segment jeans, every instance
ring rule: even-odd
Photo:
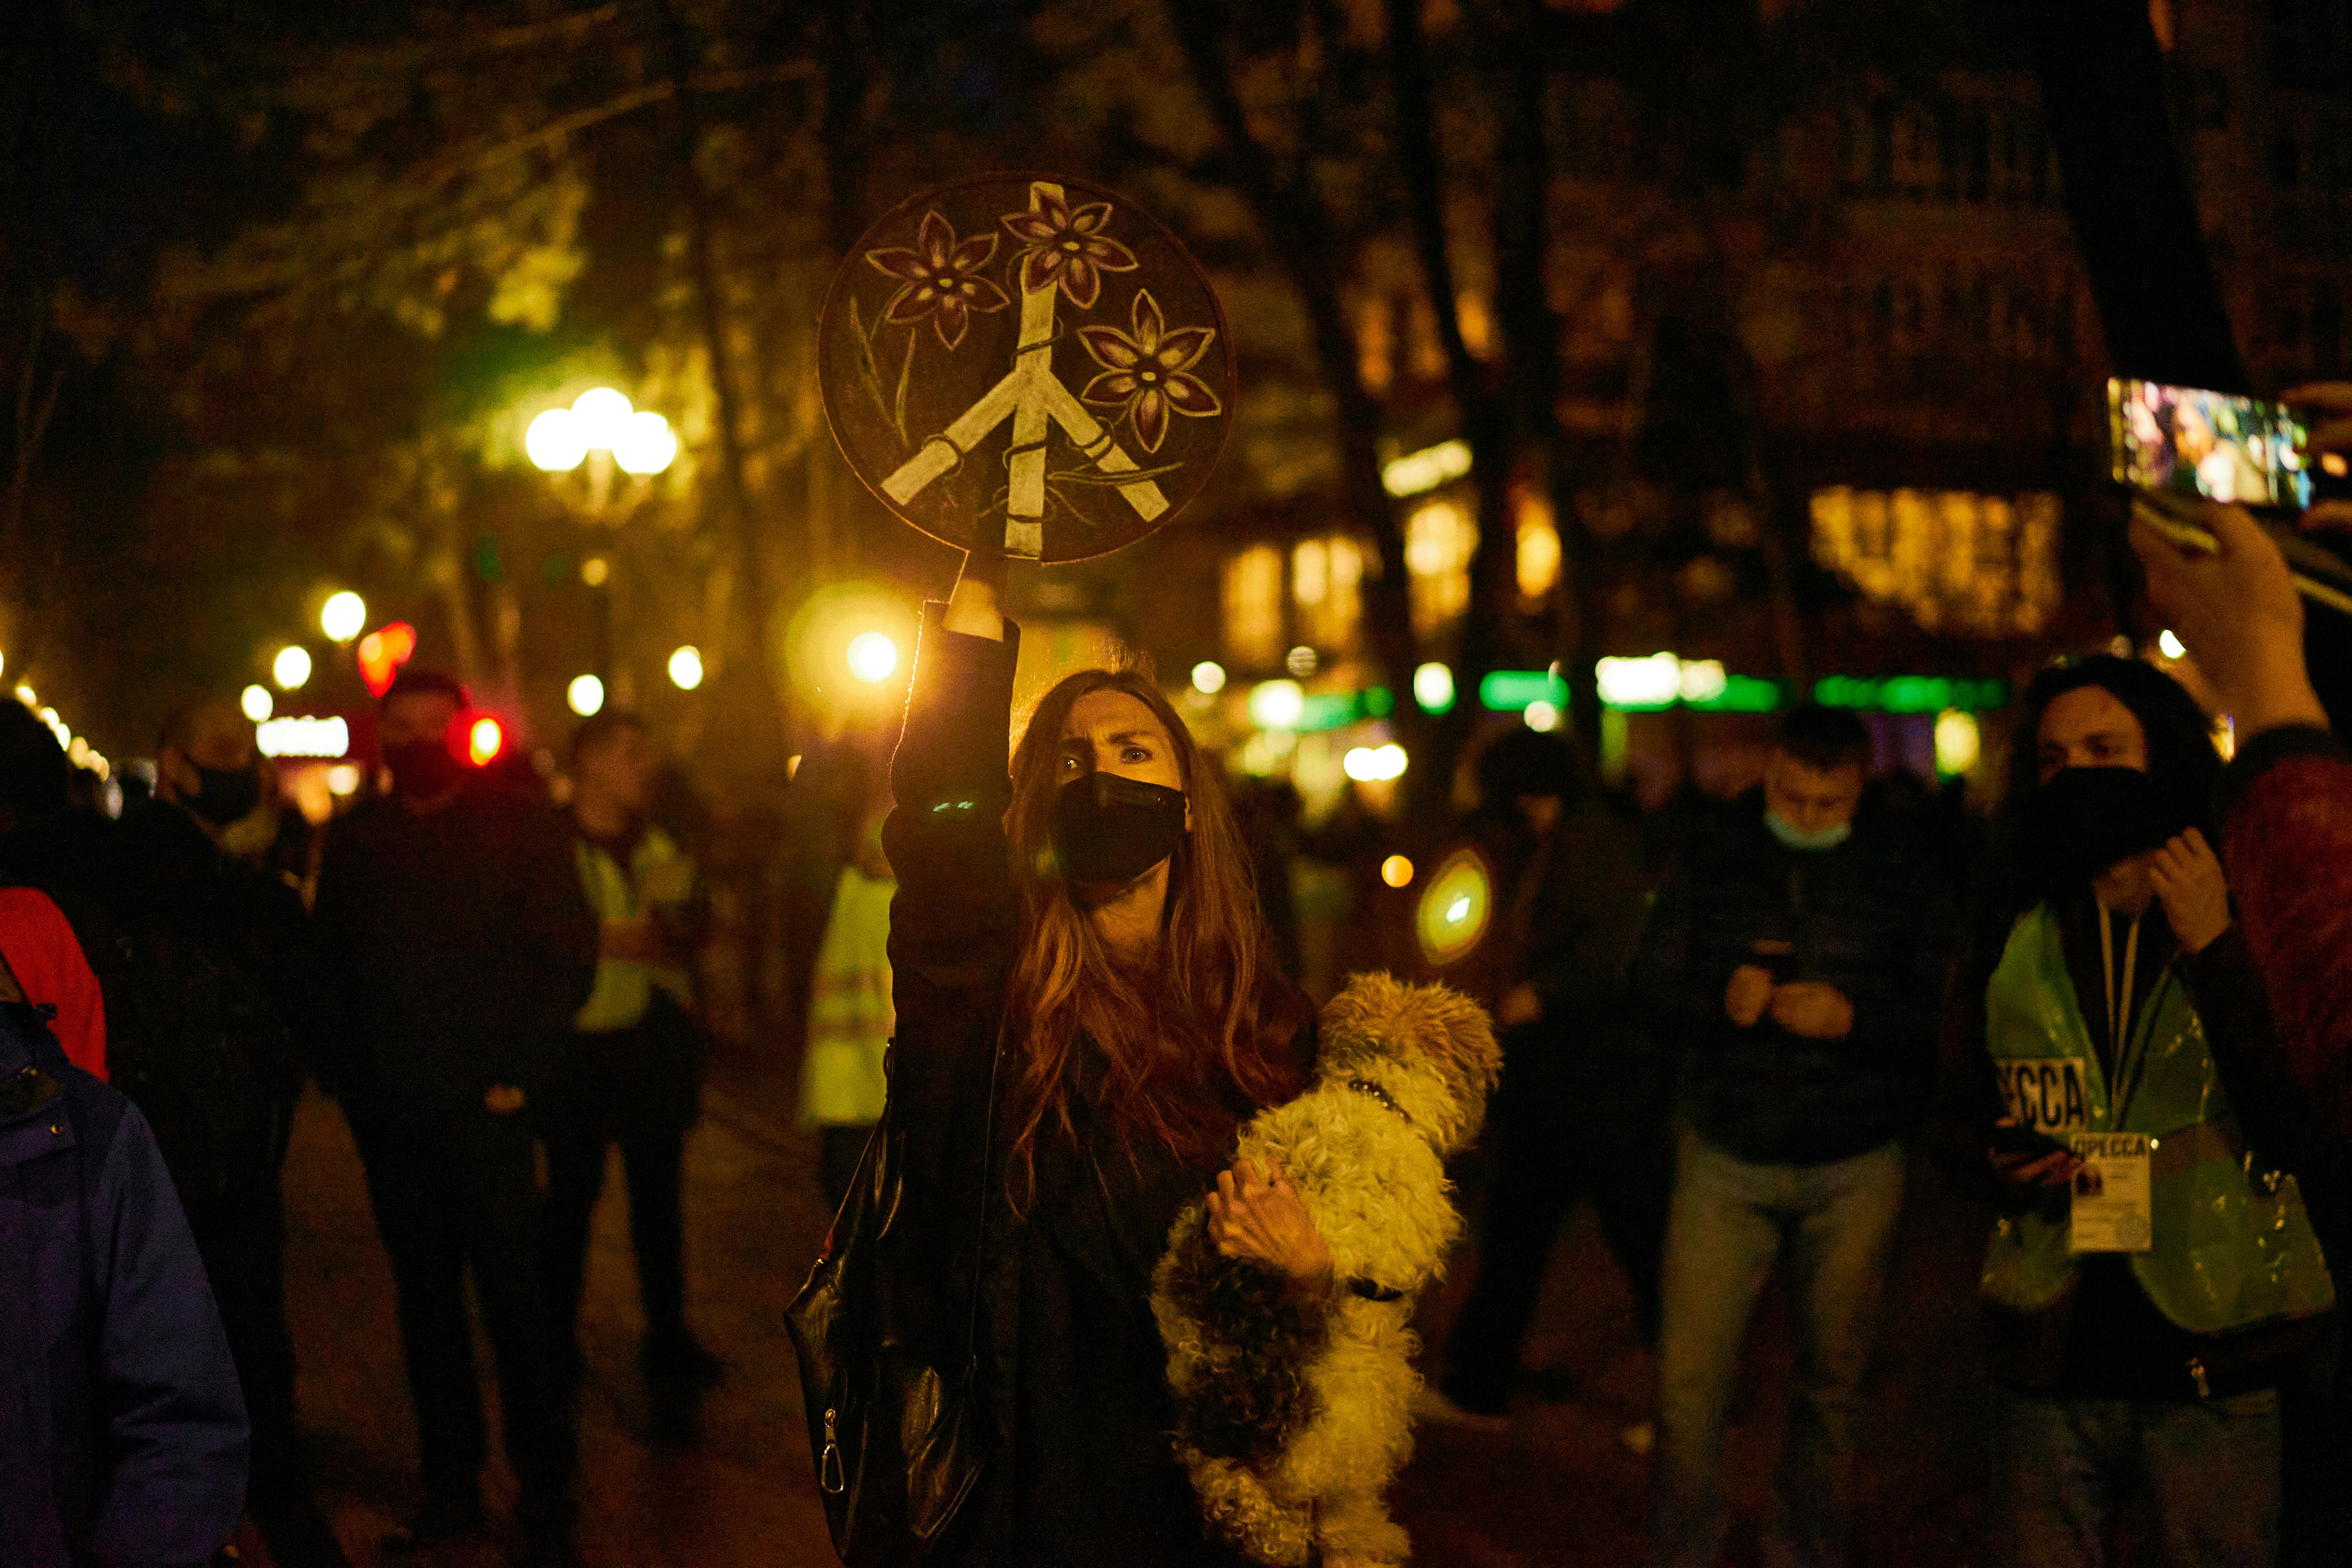
[[[1763,1562],[1770,1568],[1831,1568],[1844,1562],[1851,1528],[1854,1422],[1903,1195],[1906,1163],[1897,1142],[1819,1166],[1752,1165],[1684,1131],[1666,1240],[1659,1367],[1658,1444],[1653,1479],[1650,1561],[1660,1568],[1715,1568],[1728,1526],[1729,1502],[1723,1469],[1728,1409],[1753,1304],[1776,1258],[1784,1261],[1794,1303],[1797,1354],[1787,1437],[1763,1536]]]
[[[438,1500],[470,1501],[478,1496],[479,1473],[486,1458],[486,1429],[464,1289],[469,1272],[496,1362],[507,1453],[520,1482],[521,1515],[532,1524],[569,1518],[576,1443],[541,1289],[534,1138],[526,1118],[471,1109],[445,1117],[389,1116],[373,1107],[347,1107],[377,1224],[394,1277],[400,1330],[426,1488]]]
[[[2276,1557],[2281,1499],[2281,1405],[2277,1390],[2263,1390],[2200,1402],[2083,1398],[2031,1394],[1995,1385],[1990,1525],[2004,1568],[2097,1568],[2105,1561],[2105,1536],[2112,1499],[2137,1482],[2152,1490],[2160,1523],[2166,1568],[2270,1568]]]

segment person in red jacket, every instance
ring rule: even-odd
[[[2339,1133],[2352,1140],[2352,913],[2341,889],[2352,884],[2352,758],[2333,735],[2304,661],[2304,608],[2278,547],[2242,509],[2215,505],[2207,519],[2221,548],[2213,554],[2187,552],[2135,522],[2132,542],[2146,566],[2151,599],[2189,649],[2236,724],[2237,753],[2226,781],[2222,852],[2247,938],[2268,987],[2277,1026],[2294,1078],[2318,1099]]]
[[[49,1028],[71,1063],[102,1081],[106,1079],[106,1018],[100,989],[65,917],[47,895],[28,888],[0,888],[0,956],[17,977],[29,1004],[56,1008]]]

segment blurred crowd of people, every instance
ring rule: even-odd
[[[1783,715],[1756,788],[1644,823],[1559,735],[1501,726],[1474,753],[1476,803],[1454,830],[1487,880],[1489,929],[1444,976],[1490,1008],[1506,1068],[1467,1184],[1480,1195],[1474,1281],[1432,1365],[1423,1414],[1443,1422],[1503,1421],[1562,1220],[1589,1198],[1657,1363],[1655,1415],[1622,1436],[1652,1458],[1651,1561],[1713,1568],[1730,1526],[1726,1438],[1748,1321],[1769,1275],[1790,1287],[1797,1372],[1763,1544],[1772,1564],[1850,1559],[1860,1402],[1916,1149],[1989,1209],[1981,1287],[1990,1374],[1989,1542],[2015,1568],[2097,1563],[2122,1499],[2145,1492],[2174,1568],[2332,1562],[2352,1518],[2339,1483],[2352,1444],[2331,1265],[2352,1256],[2351,766],[2303,665],[2303,609],[2276,544],[2245,512],[2213,505],[2210,552],[2135,532],[2154,601],[2193,654],[2208,707],[2155,663],[2105,653],[2053,664],[2020,696],[1998,816],[1987,826],[1906,776],[1874,777],[1873,736],[1852,713],[1808,705]],[[284,1568],[344,1563],[301,1449],[284,1286],[282,1164],[306,1080],[331,1095],[351,1128],[392,1276],[422,1469],[421,1504],[384,1546],[412,1552],[491,1531],[482,1488],[488,1439],[467,1291],[488,1334],[525,1561],[575,1562],[577,1332],[592,1217],[617,1148],[644,1322],[639,1359],[666,1435],[690,1442],[699,1397],[726,1370],[687,1322],[680,1177],[709,1041],[698,980],[710,917],[708,817],[660,799],[660,760],[639,720],[605,712],[570,737],[561,795],[465,763],[467,692],[445,674],[407,668],[381,700],[382,784],[316,839],[279,826],[252,723],[227,702],[194,702],[161,725],[151,797],[113,822],[85,807],[52,734],[17,703],[0,703],[0,1303],[37,1353],[0,1359],[0,1564],[204,1562],[247,1512]],[[818,849],[764,937],[806,1010],[798,1105],[829,1203],[845,1201],[889,1094],[894,875],[877,738],[852,736],[811,756],[799,784]],[[1255,868],[1266,942],[1291,975],[1303,964],[1291,868],[1303,856],[1377,867],[1383,829],[1360,811],[1308,833],[1281,791],[1243,788],[1232,823]],[[2317,442],[2352,447],[2350,388],[2329,425]],[[932,1005],[925,1029],[989,1025]],[[2217,713],[2234,716],[2236,760],[2216,748]]]

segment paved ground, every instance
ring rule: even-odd
[[[583,1338],[592,1369],[583,1400],[583,1549],[595,1568],[668,1564],[826,1568],[833,1563],[811,1474],[793,1355],[781,1319],[826,1224],[814,1178],[814,1145],[790,1130],[788,1085],[740,1072],[713,1083],[709,1114],[688,1145],[690,1314],[730,1371],[709,1401],[700,1445],[681,1452],[654,1445],[634,1353],[638,1323],[617,1179],[599,1213]],[[1425,1563],[1471,1568],[1638,1563],[1645,1462],[1619,1435],[1643,1417],[1652,1370],[1633,1332],[1629,1300],[1588,1218],[1580,1216],[1560,1247],[1528,1363],[1535,1371],[1507,1432],[1427,1431],[1395,1500]],[[367,1212],[355,1155],[338,1111],[315,1098],[305,1105],[287,1176],[292,1227],[287,1273],[303,1370],[302,1415],[337,1529],[362,1566],[374,1559],[373,1542],[415,1498],[414,1444],[394,1332],[390,1277]],[[1857,1563],[1957,1568],[1970,1562],[1981,1447],[1971,1277],[1982,1221],[1923,1175],[1915,1184],[1885,1337],[1871,1382]],[[1734,1453],[1741,1518],[1731,1561],[1754,1561],[1753,1532],[1786,1394],[1786,1334],[1777,1307],[1767,1307],[1756,1337]],[[1425,1306],[1433,1326],[1443,1323],[1467,1277]],[[504,1507],[512,1487],[501,1470],[491,1481],[494,1506]],[[453,1559],[453,1568],[497,1562],[488,1552]]]

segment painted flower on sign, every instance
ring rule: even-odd
[[[1082,310],[1091,309],[1099,298],[1102,272],[1135,271],[1139,264],[1131,249],[1104,233],[1113,212],[1109,203],[1088,203],[1073,206],[1059,196],[1034,190],[1031,210],[1003,216],[1002,222],[1023,246],[1020,280],[1023,290],[1034,292],[1056,282],[1073,305]]]
[[[978,273],[995,255],[1000,237],[992,232],[958,242],[952,226],[934,210],[922,219],[915,247],[887,247],[867,252],[866,259],[879,270],[904,280],[885,309],[885,319],[892,324],[914,326],[929,318],[945,347],[953,352],[965,335],[971,311],[994,312],[1010,303],[1002,288]]]
[[[1213,343],[1215,329],[1203,327],[1167,329],[1161,310],[1147,289],[1137,293],[1131,310],[1132,334],[1108,326],[1093,325],[1081,328],[1077,333],[1091,357],[1104,368],[1079,395],[1086,403],[1119,408],[1121,416],[1129,420],[1144,450],[1157,452],[1166,435],[1170,411],[1191,417],[1209,417],[1222,413],[1222,405],[1209,384],[1189,373]]]

